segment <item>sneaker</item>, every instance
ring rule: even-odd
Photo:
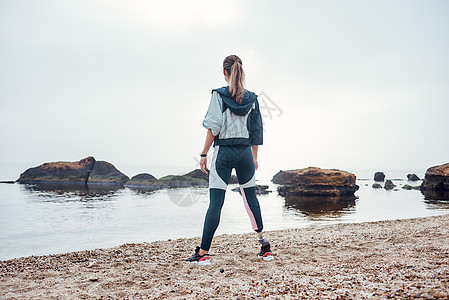
[[[258,253],[258,257],[263,259],[264,260],[268,261],[273,259],[274,257],[270,248],[270,247],[269,243],[268,245],[264,246],[261,247],[261,251]]]
[[[209,265],[211,264],[209,254],[207,253],[203,255],[199,255],[199,253],[200,247],[197,246],[195,250],[195,254],[193,254],[191,258],[187,259],[187,262],[190,263],[195,263],[201,265]]]

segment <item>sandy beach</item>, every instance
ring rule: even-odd
[[[215,238],[211,251],[212,264],[208,267],[184,263],[200,242],[199,238],[174,240],[137,244],[127,244],[112,248],[44,256],[36,256],[0,261],[0,299],[44,298],[49,299],[206,299],[210,298],[223,299],[294,299],[313,298],[336,299],[391,298],[409,298],[440,299],[449,298],[449,214],[435,217],[366,223],[332,225],[267,232],[275,256],[274,260],[267,262],[257,259],[258,245],[255,234],[222,235]]]

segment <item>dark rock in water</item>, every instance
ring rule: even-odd
[[[447,164],[436,166],[430,168],[426,171],[424,180],[422,184],[422,190],[448,191],[449,191],[449,162]]]
[[[184,175],[168,175],[161,178],[158,180],[167,185],[171,188],[194,187],[194,186],[199,187],[207,187],[208,185],[208,179],[205,179],[204,176],[198,173],[198,169]],[[203,174],[207,177],[209,175]]]
[[[390,190],[396,187],[396,185],[390,180],[386,180],[385,183],[384,187],[386,190]]]
[[[418,181],[421,179],[415,174],[408,174],[407,177],[408,180],[411,181]]]
[[[403,189],[410,190],[420,190],[420,186],[413,186],[406,184],[407,185],[402,186]]]
[[[160,181],[167,185],[171,188],[178,188],[185,187],[200,186],[204,187],[208,186],[208,182],[204,180],[181,175],[169,175],[161,178],[160,177]]]
[[[16,182],[14,181],[0,181],[0,183],[9,184],[13,184]]]
[[[374,183],[372,186],[372,188],[377,188],[375,189],[379,188],[382,188],[382,186],[378,183]]]
[[[135,189],[154,190],[168,187],[167,183],[162,182],[152,175],[147,173],[143,173],[132,177],[125,185],[125,187]]]
[[[255,186],[256,190],[256,194],[259,195],[267,194],[273,191],[267,189],[270,187],[267,185],[257,185]],[[240,187],[236,187],[231,190],[235,192],[240,192]]]
[[[425,174],[425,177],[421,186],[421,190],[427,199],[432,200],[432,199],[439,200],[448,200],[449,188],[449,163],[441,165],[435,166],[428,169]]]
[[[230,190],[232,190],[232,191],[236,192],[240,192],[240,187],[236,187]]]
[[[273,177],[272,181],[283,186],[278,187],[278,191],[281,196],[298,195],[321,196],[336,196],[353,195],[359,188],[356,184],[356,176],[348,172],[334,169],[323,169],[315,167],[309,167],[309,168],[285,171],[281,171]]]
[[[267,185],[257,185],[255,186],[256,188],[256,194],[267,194],[273,191],[267,189],[270,187]]]
[[[142,173],[137,175],[136,175],[131,178],[129,182],[131,182],[131,181],[136,183],[141,182],[153,182],[158,180],[156,177],[150,174],[146,173]]]
[[[195,170],[188,173],[182,176],[186,176],[188,177],[202,179],[208,182],[209,178],[209,174],[206,174],[201,171],[201,169],[195,169]],[[229,184],[237,184],[238,182],[237,178],[235,175],[231,175],[229,182]],[[208,171],[209,173],[209,170]]]
[[[278,173],[273,176],[272,181],[273,183],[283,185],[285,184],[284,175],[284,171],[280,170]]]
[[[195,169],[195,170],[188,173],[183,176],[189,176],[187,177],[202,179],[206,181],[210,180],[209,179],[209,174],[205,174],[205,173],[200,170],[202,169]],[[208,171],[209,173],[209,170]]]
[[[93,157],[88,157],[77,162],[57,162],[45,163],[37,167],[31,168],[22,173],[17,181],[17,182],[25,184],[34,183],[50,183],[55,182],[77,184],[86,184],[93,167],[96,162]]]
[[[135,175],[131,180],[127,182],[125,186],[130,188],[141,189],[153,189],[168,188],[199,187],[207,187],[209,175],[204,173],[200,169],[196,169],[184,175],[169,175],[162,177],[158,179],[151,175],[146,173]]]
[[[128,180],[129,182],[129,177],[122,173],[118,170],[111,164],[105,161],[97,161],[94,165],[91,172],[87,182],[88,185],[96,184],[119,185],[124,185]]]
[[[383,182],[385,179],[385,174],[382,172],[376,172],[374,175],[374,180],[377,182]]]

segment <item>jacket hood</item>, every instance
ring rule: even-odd
[[[246,115],[252,108],[254,103],[257,99],[257,95],[250,91],[246,90],[243,98],[241,104],[239,104],[233,100],[231,95],[229,92],[229,87],[227,86],[212,90],[212,92],[218,92],[222,99],[224,103],[234,114],[242,116]]]

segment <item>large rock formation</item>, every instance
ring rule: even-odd
[[[315,167],[310,167],[308,168],[295,170],[283,171],[278,172],[271,180],[275,183],[283,185],[278,187],[278,191],[281,196],[298,195],[321,196],[344,196],[353,195],[359,188],[356,184],[356,177],[354,174],[344,171],[333,169],[323,169]]]
[[[129,177],[117,170],[112,164],[105,161],[97,161],[94,165],[91,172],[87,182],[88,185],[98,184],[105,185],[124,185],[128,180],[129,182]]]
[[[434,199],[449,199],[449,163],[432,167],[431,167],[426,171],[424,180],[421,186],[421,190],[427,198]]]
[[[20,177],[17,182],[26,184],[29,183],[59,183],[82,184],[87,184],[89,176],[93,167],[96,162],[93,157],[88,157],[76,162],[57,162],[45,163],[37,167],[28,169],[20,175]]]
[[[128,187],[133,189],[137,189],[154,190],[168,187],[169,186],[152,175],[147,173],[143,173],[132,177],[125,185],[125,187]]]
[[[102,161],[97,161],[92,157],[88,157],[76,162],[57,162],[45,163],[37,167],[31,168],[22,173],[17,181],[19,183],[30,184],[69,184],[96,185],[100,184],[115,185],[122,185],[130,179],[118,170],[110,163]]]

